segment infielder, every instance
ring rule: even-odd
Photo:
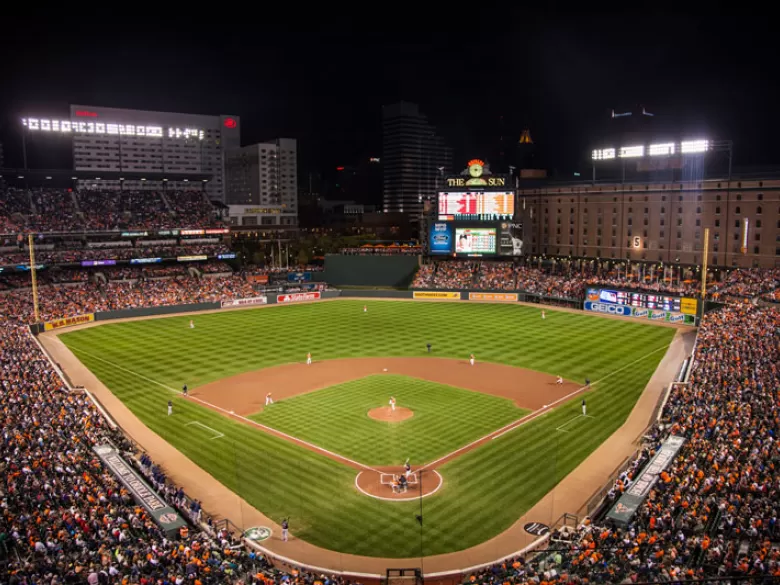
[[[312,356],[310,352],[308,353],[307,354],[307,358],[306,363],[307,365],[311,365],[312,361]]]
[[[274,403],[271,392],[269,392],[266,394],[265,401],[265,406],[268,406],[273,404]]]
[[[475,355],[471,353],[469,361],[471,366],[474,366],[475,364]]]
[[[172,411],[173,405],[171,400],[169,400],[168,403],[167,408],[168,416],[170,416],[172,415]]]
[[[182,388],[182,392],[185,397],[188,396],[188,388],[187,384],[184,384]]]
[[[556,384],[558,385],[562,385],[563,383],[563,378],[560,376],[558,376],[556,380]]]

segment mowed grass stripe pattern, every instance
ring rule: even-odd
[[[187,329],[188,317],[111,324],[61,335],[63,342],[178,389],[199,375],[204,382],[277,363],[302,360],[309,345],[317,360],[319,346],[328,358],[369,355],[423,355],[426,340],[434,344],[434,355],[464,358],[464,339],[481,339],[485,346],[473,350],[481,360],[503,362],[577,379],[588,375],[594,381],[638,359],[587,394],[589,412],[595,417],[587,432],[561,433],[554,429],[580,413],[579,398],[443,466],[445,483],[440,492],[424,500],[424,554],[437,554],[468,548],[493,537],[515,521],[622,424],[664,353],[651,351],[670,343],[675,330],[549,310],[543,323],[537,309],[521,306],[369,301],[369,314],[362,315],[363,302],[334,302],[196,316],[196,330]],[[294,536],[339,552],[389,557],[419,556],[419,526],[414,517],[418,504],[385,502],[361,496],[354,488],[354,470],[176,397],[170,391],[88,355],[75,353],[143,422],[235,492],[276,521],[290,514]],[[196,420],[227,435],[211,441],[212,433],[185,424]],[[175,416],[166,417],[166,403],[173,395]]]
[[[479,360],[524,367],[579,381],[587,377],[594,381],[650,350],[668,344],[674,330],[664,328],[547,309],[547,320],[541,321],[539,309],[520,305],[375,301],[325,302],[198,315],[194,317],[196,329],[188,329],[189,317],[174,317],[109,324],[64,334],[61,339],[73,347],[100,348],[100,356],[179,389],[186,382],[190,388],[228,376],[283,363],[303,362],[309,350],[315,360],[368,356],[425,356],[427,343],[432,343],[434,356],[464,359],[474,352]],[[368,304],[369,313],[362,313],[363,304]]]
[[[249,418],[370,466],[401,465],[408,457],[414,466],[435,460],[525,415],[528,411],[517,408],[511,400],[404,376],[384,374],[359,379],[281,401]],[[366,416],[370,409],[387,406],[392,395],[399,406],[411,409],[415,413],[412,418],[399,422],[381,422]]]

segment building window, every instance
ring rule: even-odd
[[[740,206],[737,206],[735,209],[735,213],[739,215],[741,213],[741,209]]]
[[[760,219],[759,219],[757,220],[756,221],[756,228],[760,228],[762,227],[762,223]]]
[[[762,207],[760,206],[758,206],[756,210],[756,214],[762,214]]]

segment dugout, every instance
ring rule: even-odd
[[[385,255],[349,255],[327,254],[325,258],[325,268],[322,280],[336,286],[354,286],[408,288],[413,279],[419,264],[417,256]]]

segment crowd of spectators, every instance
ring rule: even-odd
[[[732,305],[706,315],[699,330],[690,383],[673,387],[659,423],[651,432],[652,440],[645,451],[617,479],[611,493],[612,502],[627,488],[664,439],[672,435],[686,438],[683,447],[667,469],[660,474],[647,499],[627,526],[620,528],[600,518],[587,519],[574,531],[554,534],[548,547],[554,550],[532,560],[516,559],[468,576],[466,583],[558,584],[587,583],[683,582],[694,579],[751,577],[755,583],[767,583],[780,577],[780,483],[777,465],[780,460],[780,446],[777,435],[780,425],[780,311],[771,307]]]
[[[228,273],[232,271],[230,267],[227,263],[218,261],[212,261],[210,262],[197,264],[196,268],[200,271],[207,274],[211,274]]]
[[[582,300],[588,286],[599,286],[681,296],[699,296],[700,290],[700,281],[657,278],[650,279],[641,277],[639,273],[630,274],[611,272],[602,274],[574,271],[563,271],[548,267],[542,268],[502,261],[485,261],[442,260],[420,266],[411,288],[445,289],[514,290],[556,298]],[[721,301],[738,301],[748,298],[760,297],[766,300],[775,300],[780,283],[780,269],[736,269],[723,273],[722,280],[711,281],[708,285],[708,298]]]
[[[193,522],[193,529],[177,539],[166,538],[146,510],[134,502],[128,492],[98,460],[91,447],[110,441],[131,461],[135,450],[119,431],[112,429],[84,393],[66,388],[27,330],[3,312],[0,321],[0,414],[4,425],[0,439],[0,468],[2,503],[0,510],[0,580],[11,585],[57,585],[76,583],[120,585],[166,583],[210,584],[237,583],[243,575],[265,574],[270,566],[265,559],[234,545],[232,534]],[[171,500],[188,518],[197,520],[199,514],[180,489],[168,483],[157,467],[155,486]],[[140,470],[150,471],[136,463]]]
[[[39,290],[39,309],[41,321],[46,321],[80,314],[143,307],[195,303],[217,302],[222,300],[246,298],[256,296],[256,290],[245,279],[233,275],[212,278],[176,277],[159,280],[118,281],[78,283],[74,285],[45,287]],[[32,297],[28,290],[13,289],[0,294],[0,314],[19,319],[27,319],[33,314]]]
[[[221,226],[225,223],[216,214],[214,208],[202,192],[196,192],[115,191],[55,189],[35,189],[31,190],[7,189],[0,193],[0,233],[12,233],[19,229],[37,232],[54,232],[93,231],[131,229],[200,228]]]
[[[203,192],[193,191],[178,191],[176,192],[168,192],[166,195],[175,216],[176,221],[179,225],[194,228],[203,228],[213,226],[220,223],[215,217],[215,212],[213,207]]]

